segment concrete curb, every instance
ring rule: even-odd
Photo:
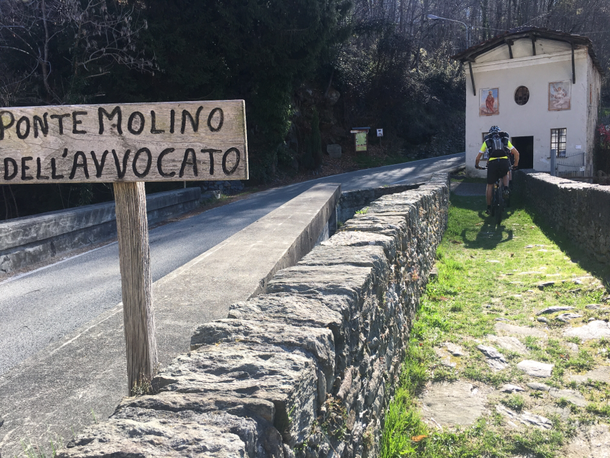
[[[36,263],[48,260],[62,254],[106,240],[116,236],[115,202],[109,202],[14,219],[0,223],[0,275],[7,274]],[[198,206],[201,194],[200,188],[195,187],[147,195],[147,209],[149,226],[166,219],[192,210]]]

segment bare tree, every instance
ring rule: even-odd
[[[107,74],[115,64],[142,71],[153,71],[153,60],[145,58],[137,43],[138,34],[146,27],[146,22],[137,20],[137,13],[134,7],[128,8],[123,2],[112,0],[5,0],[0,3],[0,60],[5,71],[0,88],[0,96],[5,104],[21,100],[32,102],[62,103],[73,92],[75,84],[79,79],[88,79]]]

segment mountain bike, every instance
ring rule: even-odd
[[[505,206],[504,191],[503,179],[501,178],[495,182],[494,186],[494,190],[492,195],[491,216],[494,217],[497,225],[500,225]]]
[[[499,178],[494,184],[494,187],[492,197],[492,201],[490,211],[490,216],[494,217],[497,225],[500,225],[502,218],[506,202],[503,182],[503,178]],[[477,168],[483,170],[488,167],[479,167]]]

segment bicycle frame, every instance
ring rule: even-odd
[[[505,204],[503,195],[504,191],[503,178],[499,178],[494,185],[494,190],[492,196],[491,216],[494,216],[497,225],[501,224]]]
[[[490,216],[495,217],[496,224],[500,225],[502,218],[505,206],[504,195],[504,189],[503,178],[505,177],[501,177],[494,182],[494,187],[492,195],[492,202],[490,212]],[[487,167],[477,167],[480,169],[487,169]],[[510,174],[512,170],[512,166],[509,172]]]

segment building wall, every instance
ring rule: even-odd
[[[587,137],[587,151],[592,153],[588,155],[587,171],[586,172],[588,176],[592,175],[596,172],[593,167],[593,154],[595,142],[595,132],[598,122],[598,116],[600,103],[602,79],[600,74],[591,60],[589,60],[587,69],[588,73],[588,82],[589,80],[587,99],[588,110]]]
[[[482,142],[482,133],[487,132],[492,125],[498,125],[513,137],[532,136],[534,149],[533,168],[538,171],[550,171],[551,128],[567,128],[567,156],[573,156],[571,161],[582,163],[584,153],[591,153],[592,146],[591,116],[597,113],[597,101],[599,97],[599,74],[593,65],[586,49],[575,49],[575,63],[576,83],[572,85],[572,56],[569,44],[548,40],[538,40],[536,44],[537,56],[532,56],[532,41],[523,39],[515,42],[513,49],[513,60],[508,57],[508,46],[502,46],[480,56],[472,66],[476,90],[476,97],[473,93],[469,70],[466,66],[466,165],[468,173],[483,177],[485,172],[474,170],[474,161]],[[548,111],[549,82],[571,81],[571,106],[570,110]],[[499,115],[479,116],[479,108],[482,90],[491,88],[499,88]],[[527,86],[530,94],[528,102],[521,106],[514,101],[515,91],[520,86]],[[563,164],[569,161],[561,160]]]

